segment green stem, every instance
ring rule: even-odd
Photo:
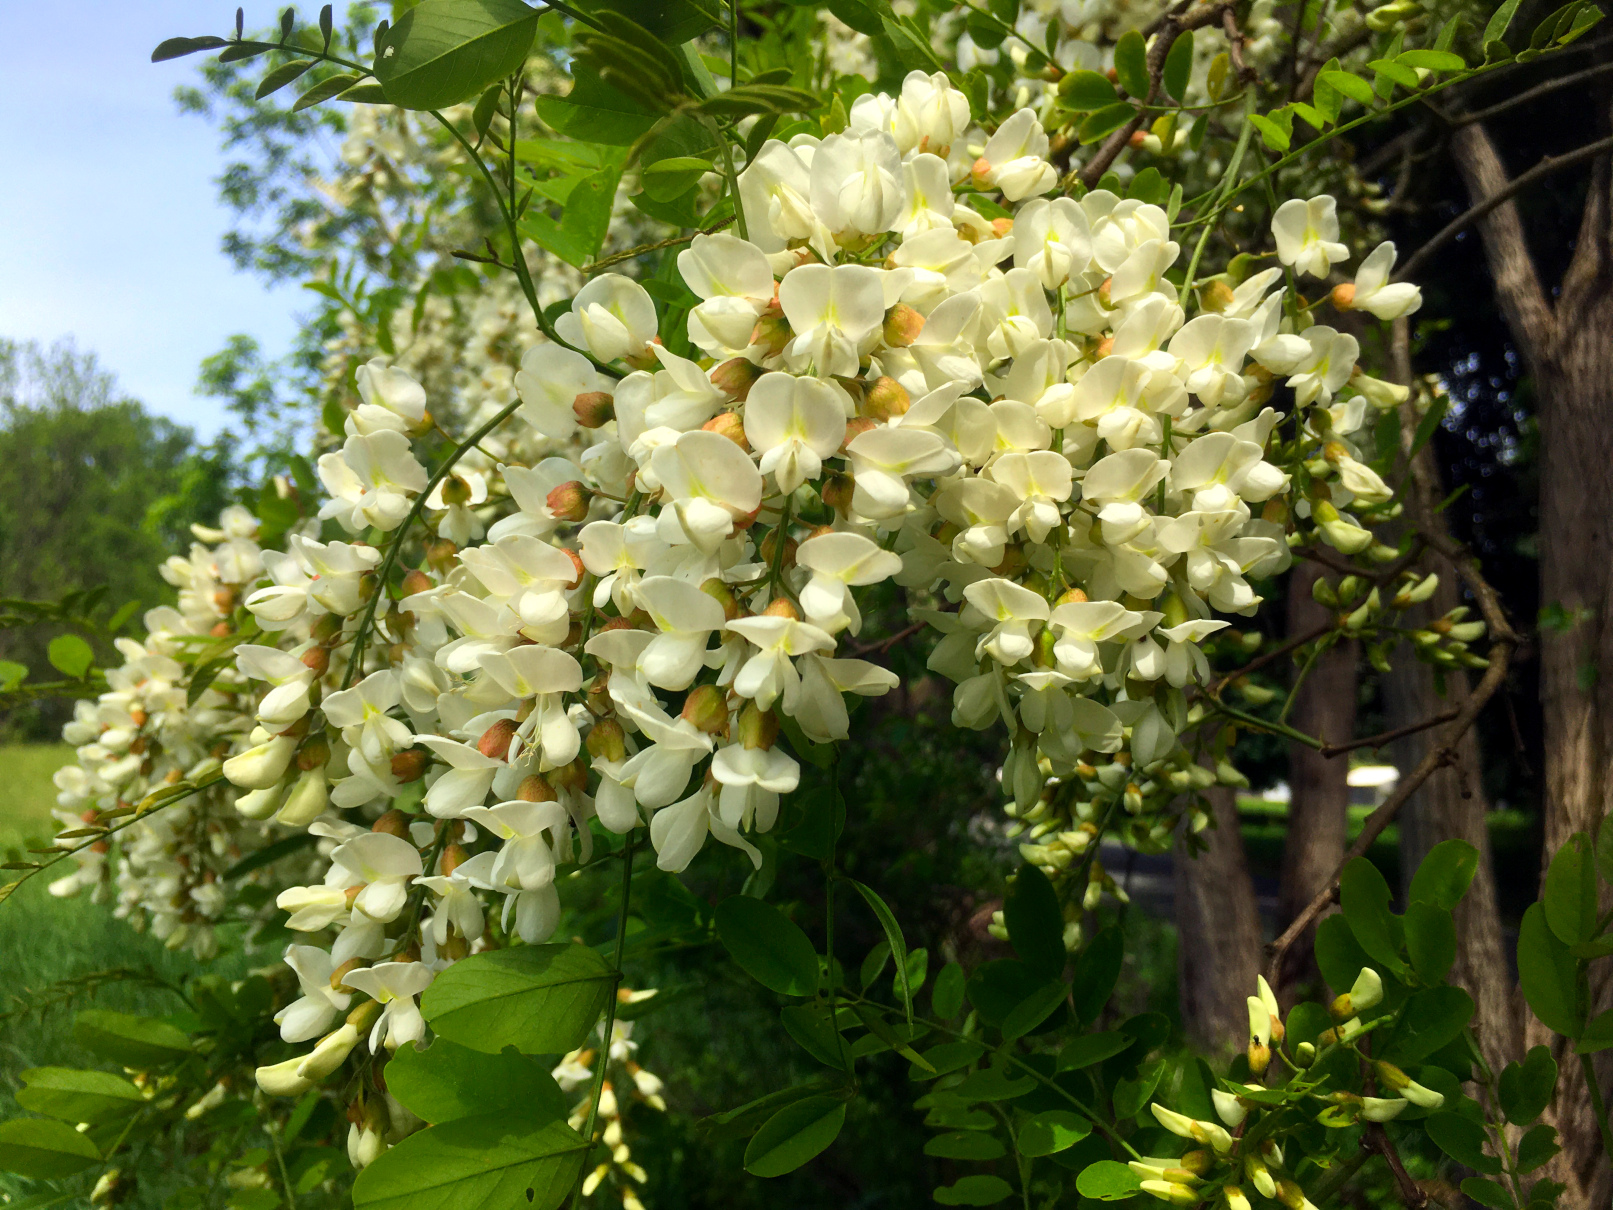
[[[271,1143],[283,1185],[288,1207],[294,1209],[296,1202],[295,1191],[285,1162],[284,1153],[280,1143],[279,1134],[279,1127],[274,1127],[265,1131]]]
[[[1268,721],[1225,704],[1220,698],[1212,698],[1213,708],[1220,713],[1244,724],[1248,727],[1285,737],[1320,751],[1325,745],[1321,740],[1281,723]]]
[[[405,537],[424,509],[426,500],[459,459],[519,408],[522,401],[517,398],[498,412],[474,433],[455,448],[433,474],[399,527],[380,566],[375,590],[367,604],[354,638],[354,644],[342,686],[344,690],[351,687],[362,667],[362,662],[379,603],[386,593],[389,577],[397,562]]]
[[[1279,713],[1278,720],[1280,724],[1285,723],[1297,699],[1298,692],[1307,677],[1314,667],[1323,649],[1324,644],[1318,643],[1312,650],[1299,670],[1284,704]]]
[[[630,832],[624,842],[622,858],[621,904],[612,967],[615,974],[604,1020],[604,1039],[598,1059],[598,1066],[583,1135],[585,1146],[591,1146],[608,1064],[619,1000],[623,959],[626,943],[631,890],[631,882],[636,835]]]
[[[1613,1160],[1613,1130],[1610,1130],[1608,1116],[1603,1097],[1596,1078],[1592,1056],[1585,1054],[1580,1056],[1581,1068],[1589,1091],[1605,1154]]]
[[[743,207],[740,196],[738,178],[728,141],[712,119],[703,114],[700,119],[717,143],[721,154],[730,197],[732,203],[736,227],[741,238],[748,240],[748,231]]]
[[[1253,129],[1249,116],[1254,110],[1256,97],[1252,89],[1245,102],[1244,117],[1232,157],[1220,183],[1214,205],[1219,206],[1233,186],[1241,169],[1243,160],[1248,148]],[[1218,209],[1205,219],[1203,230],[1196,245],[1187,270],[1181,295],[1185,306],[1195,283],[1197,269],[1214,226],[1208,219],[1219,213]]]

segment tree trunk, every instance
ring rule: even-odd
[[[1613,793],[1613,518],[1613,234],[1610,228],[1610,167],[1605,156],[1596,160],[1573,258],[1554,305],[1549,301],[1528,248],[1517,203],[1508,199],[1478,222],[1501,307],[1538,388],[1541,453],[1540,545],[1542,614],[1540,691],[1545,741],[1544,861],[1576,831],[1595,831]],[[1530,1015],[1526,1023],[1525,1043],[1550,1045],[1563,1075],[1547,1119],[1558,1127],[1564,1150],[1541,1173],[1568,1186],[1560,1206],[1604,1210],[1613,1192],[1613,1179],[1584,1078],[1570,1046]],[[1506,188],[1507,174],[1481,123],[1457,128],[1451,150],[1475,204]],[[1613,975],[1605,962],[1591,965],[1591,1013],[1613,1005]],[[1613,1054],[1598,1054],[1593,1075],[1605,1089],[1613,1079]]]
[[[1456,910],[1457,955],[1448,979],[1467,990],[1476,1003],[1474,1030],[1488,1062],[1496,1071],[1522,1057],[1520,1021],[1504,943],[1486,820],[1489,805],[1483,792],[1477,736],[1470,728],[1459,741],[1457,766],[1438,770],[1402,808],[1398,816],[1403,897],[1419,864],[1433,846],[1447,839],[1463,839],[1478,850],[1478,864],[1470,890]],[[1443,698],[1437,691],[1432,668],[1402,648],[1381,680],[1387,730],[1414,725],[1466,703],[1471,683],[1465,670],[1447,671]],[[1411,459],[1411,509],[1419,527],[1444,529],[1444,519],[1432,510],[1432,502],[1443,499],[1444,491],[1431,447],[1426,446]],[[1422,625],[1460,605],[1457,577],[1445,566],[1434,597],[1406,614],[1406,625]],[[1423,731],[1390,744],[1389,755],[1404,776],[1426,757],[1435,731]],[[1406,386],[1411,382],[1407,320],[1395,320],[1391,361],[1394,380]],[[1400,410],[1404,451],[1409,455],[1419,420],[1408,407]]]
[[[1248,1038],[1247,996],[1254,994],[1262,950],[1262,934],[1253,887],[1247,867],[1236,808],[1235,791],[1218,785],[1207,792],[1214,823],[1198,836],[1209,845],[1201,854],[1189,852],[1184,836],[1178,838],[1173,864],[1175,916],[1178,930],[1178,967],[1181,1011],[1192,1044],[1202,1052],[1222,1054],[1242,1049]]]
[[[1290,768],[1291,797],[1279,889],[1279,928],[1294,918],[1327,885],[1340,864],[1347,846],[1348,758],[1324,759],[1317,751],[1298,743],[1291,745]],[[1352,642],[1340,642],[1316,659],[1297,692],[1290,722],[1297,730],[1326,742],[1343,743],[1352,737],[1355,723],[1357,646]],[[1312,586],[1323,570],[1314,563],[1298,565],[1289,583],[1288,626],[1291,635],[1306,633],[1330,621],[1331,611],[1313,599]],[[1310,932],[1293,944],[1279,978],[1278,996],[1287,1004],[1304,985],[1318,982]]]

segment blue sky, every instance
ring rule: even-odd
[[[126,391],[156,410],[210,434],[221,423],[216,404],[193,394],[199,362],[234,332],[252,333],[274,356],[288,348],[306,295],[294,285],[270,291],[255,278],[235,272],[219,248],[230,217],[215,199],[214,179],[224,163],[215,131],[203,118],[180,114],[171,97],[175,86],[195,76],[198,58],[151,64],[150,50],[168,35],[228,34],[236,6],[217,0],[52,0],[47,4],[0,0],[0,164],[0,336],[49,342],[68,336],[100,357]],[[273,20],[274,4],[249,5],[248,23]],[[298,14],[312,19],[318,7],[303,4]]]

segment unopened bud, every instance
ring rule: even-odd
[[[534,774],[526,777],[517,788],[516,798],[521,801],[534,802],[549,802],[558,800],[558,796],[547,780],[539,775]]]
[[[782,315],[764,315],[754,326],[751,336],[751,344],[758,346],[765,357],[774,357],[779,356],[794,334],[787,321]]]
[[[1333,306],[1341,311],[1351,310],[1356,293],[1356,286],[1352,283],[1340,283],[1333,288],[1328,297]]]
[[[346,1017],[346,1023],[358,1031],[363,1031],[369,1028],[381,1011],[381,1006],[376,1000],[365,1000],[353,1009]]]
[[[911,403],[909,392],[896,380],[888,376],[881,376],[874,381],[865,394],[862,411],[865,417],[881,422],[887,421],[903,415],[909,410]]]
[[[906,347],[912,345],[922,330],[925,320],[917,310],[905,303],[898,303],[887,312],[882,332],[884,343],[891,347]]]
[[[598,429],[614,418],[614,399],[611,394],[602,391],[580,392],[573,400],[572,409],[579,425],[588,429]]]
[[[1099,287],[1096,296],[1099,303],[1106,311],[1114,308],[1111,299],[1112,277],[1106,277]]]
[[[1295,1047],[1294,1060],[1295,1064],[1302,1068],[1307,1068],[1314,1062],[1316,1054],[1316,1046],[1309,1042],[1301,1042]]]
[[[359,957],[352,957],[333,969],[329,981],[329,985],[332,990],[339,990],[344,984],[346,975],[356,970],[366,966],[366,959]]]
[[[469,855],[465,847],[453,842],[445,847],[439,860],[439,869],[441,874],[450,875],[461,865],[469,859]]]
[[[297,752],[296,763],[299,771],[305,772],[324,767],[330,760],[330,744],[322,733],[307,739]]]
[[[390,765],[391,775],[401,782],[408,783],[422,778],[430,764],[430,752],[416,748],[397,753],[391,758]]]
[[[304,652],[300,659],[303,664],[318,675],[322,675],[329,669],[329,653],[328,649],[316,646]]]
[[[1287,1178],[1277,1180],[1275,1196],[1277,1200],[1290,1210],[1300,1210],[1308,1204],[1302,1189],[1296,1182]]]
[[[800,613],[792,602],[786,597],[779,597],[771,602],[763,611],[763,616],[780,617],[798,621],[800,617]]]
[[[877,426],[877,422],[870,418],[861,416],[846,421],[844,437],[842,443],[842,448],[848,446],[858,437],[867,432],[871,431]]]
[[[387,811],[377,818],[371,826],[371,832],[384,833],[404,839],[408,839],[409,818],[405,813],[394,808]]]
[[[1264,1074],[1269,1066],[1271,1059],[1271,1052],[1270,1047],[1256,1040],[1251,1040],[1246,1051],[1246,1056],[1251,1073],[1257,1077]]]
[[[713,684],[698,685],[688,693],[680,715],[697,729],[707,734],[722,734],[728,729],[729,713],[725,692]]]
[[[850,508],[854,493],[854,479],[850,473],[841,472],[831,474],[825,477],[821,491],[821,495],[825,505],[842,513]]]
[[[770,569],[780,556],[778,546],[780,527],[775,527],[764,536],[760,549],[763,560]],[[778,563],[781,568],[788,568],[795,565],[798,543],[792,538],[785,536],[782,554],[782,562]]]
[[[776,743],[780,728],[779,720],[771,710],[761,711],[753,702],[747,704],[740,714],[738,729],[738,736],[746,749],[771,749]]]
[[[735,357],[721,364],[711,371],[710,379],[714,385],[739,402],[745,401],[751,388],[764,371],[757,365],[745,357]]]
[[[470,501],[473,493],[469,483],[458,475],[450,474],[443,482],[441,486],[441,497],[446,505],[463,505]]]
[[[703,430],[720,434],[732,441],[743,450],[751,452],[744,430],[743,422],[736,412],[725,412],[713,418],[701,426]]]
[[[500,719],[491,725],[480,737],[477,744],[478,751],[485,757],[495,760],[505,760],[518,725],[511,719]]]
[[[549,492],[546,498],[546,505],[550,513],[557,519],[575,523],[586,519],[592,494],[586,486],[579,481],[573,480],[559,485]]]
[[[617,762],[626,759],[625,732],[620,723],[613,718],[605,718],[596,723],[590,731],[586,743],[589,754],[597,760]]]
[[[1199,300],[1204,311],[1215,313],[1223,312],[1234,302],[1234,291],[1224,279],[1213,279],[1202,284],[1199,288]]]
[[[587,787],[587,766],[579,759],[574,759],[567,764],[550,771],[547,775],[548,780],[559,790],[564,790],[574,793],[584,793]]]

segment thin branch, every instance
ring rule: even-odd
[[[736,216],[731,215],[708,227],[691,233],[628,249],[591,263],[581,270],[585,276],[591,276],[610,266],[645,254],[690,242],[699,234],[713,234],[734,223]]]
[[[855,658],[877,653],[883,654],[907,639],[923,630],[928,623],[918,622],[908,626],[881,641],[854,647],[848,653]]]
[[[1410,1175],[1401,1160],[1396,1148],[1381,1124],[1374,1123],[1367,1129],[1367,1145],[1385,1159],[1392,1173],[1401,1198],[1408,1210],[1422,1210],[1429,1203],[1429,1197]]]
[[[1386,731],[1366,738],[1339,745],[1324,745],[1319,752],[1324,758],[1332,758],[1350,751],[1367,747],[1376,748],[1400,738],[1452,721],[1457,717],[1458,710],[1452,709],[1421,722]]]
[[[1557,156],[1546,157],[1535,167],[1514,178],[1507,186],[1492,194],[1453,220],[1426,242],[1401,267],[1394,277],[1396,281],[1410,280],[1424,267],[1432,255],[1462,231],[1482,219],[1528,187],[1556,172],[1609,150],[1613,150],[1613,135]]]
[[[1539,97],[1613,70],[1613,62],[1597,65],[1566,76],[1544,82],[1506,100],[1472,113],[1460,115],[1452,119],[1453,125],[1465,125],[1486,120],[1520,105],[1528,103]]]

